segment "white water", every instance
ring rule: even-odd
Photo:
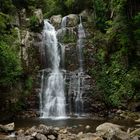
[[[43,43],[48,52],[49,57],[51,65],[50,66],[51,72],[49,73],[44,74],[44,69],[42,73],[41,85],[40,102],[40,107],[41,117],[44,118],[56,118],[54,117],[62,118],[66,117],[65,104],[64,85],[64,80],[63,75],[60,70],[59,68],[60,66],[60,56],[58,48],[58,42],[56,36],[56,32],[53,26],[46,20],[44,20],[43,40]]]
[[[67,23],[67,16],[66,16],[62,18],[61,27],[61,28],[65,28]]]
[[[78,42],[77,40],[78,53],[79,59],[78,57],[79,63],[80,72],[84,71],[83,70],[83,60],[84,62],[83,54],[82,50],[84,46],[85,32],[82,24],[81,15],[80,18],[80,23],[78,27]]]
[[[80,23],[78,27],[78,39],[77,44],[78,52],[79,68],[77,75],[77,90],[75,102],[75,109],[76,115],[80,116],[81,115],[83,114],[83,98],[82,98],[84,90],[84,79],[85,81],[84,77],[83,64],[84,59],[83,55],[83,51],[82,53],[84,45],[85,33],[82,23],[81,16],[80,18]]]
[[[49,68],[46,68],[42,70],[41,77],[41,81],[40,102],[40,110],[41,116],[42,118],[46,118],[61,119],[66,118],[66,101],[64,91],[64,79],[62,71],[62,69],[60,72],[60,58],[61,60],[61,67],[64,68],[65,60],[65,47],[62,43],[58,43],[57,36],[59,39],[59,34],[61,38],[62,37],[66,34],[66,27],[67,19],[65,16],[62,20],[61,28],[56,34],[56,32],[53,26],[46,20],[44,21],[43,40],[42,54],[43,54],[45,60],[44,60]],[[70,114],[74,114],[78,116],[82,116],[84,112],[83,97],[85,81],[85,77],[83,65],[84,58],[83,55],[83,51],[85,35],[85,32],[82,24],[81,17],[80,18],[80,23],[78,26],[78,33],[77,48],[77,52],[79,64],[79,68],[75,71],[71,72],[68,72],[69,78],[68,97],[67,102],[68,100],[68,106],[69,112]],[[65,73],[66,71],[65,69],[63,72]]]

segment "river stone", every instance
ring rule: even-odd
[[[17,131],[17,135],[19,136],[23,136],[24,135],[24,131],[25,130],[21,129]]]
[[[122,126],[110,123],[104,123],[100,125],[96,128],[96,130],[98,135],[103,137],[104,138],[110,139],[121,140],[130,140],[130,138],[129,134],[128,134],[125,132],[121,130]]]
[[[59,127],[55,127],[54,130],[56,131],[60,131],[60,128]]]
[[[90,129],[90,126],[88,125],[84,128],[89,129]]]
[[[34,126],[26,130],[25,135],[31,135],[35,132],[37,131],[36,126]]]
[[[71,15],[67,15],[67,27],[73,27],[78,25],[79,19],[77,15],[75,14],[69,14]]]
[[[83,135],[83,132],[79,132],[77,136],[80,137]]]
[[[0,131],[8,132],[13,131],[14,131],[15,127],[14,121],[13,123],[12,123],[5,125],[0,125]]]
[[[56,29],[60,28],[61,24],[62,16],[60,15],[55,15],[51,17],[50,20],[53,25]]]
[[[47,137],[51,140],[55,140],[56,139],[54,135],[48,135]]]
[[[47,140],[47,137],[45,135],[38,133],[37,132],[36,136],[35,136],[37,140]]]
[[[68,133],[70,134],[59,134],[57,140],[78,140],[76,135],[74,134]]]
[[[110,130],[114,129],[112,130],[117,130],[122,128],[122,126],[110,123],[104,123],[100,125],[96,128],[96,131],[100,131],[104,132],[104,131],[108,130],[112,129]]]
[[[64,134],[68,133],[67,129],[62,129],[58,132]]]

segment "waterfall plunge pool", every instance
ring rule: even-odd
[[[136,124],[134,122],[121,120],[117,120],[103,119],[95,119],[84,117],[67,117],[69,118],[59,119],[50,119],[42,118],[22,119],[18,119],[14,120],[15,124],[16,131],[17,130],[22,129],[26,129],[31,127],[33,126],[37,126],[41,124],[43,124],[49,126],[64,128],[66,128],[70,131],[74,133],[78,133],[82,131],[83,132],[95,132],[97,126],[105,122],[109,122],[117,124],[124,126],[125,126],[126,130],[129,128],[135,128],[136,126]],[[88,129],[85,127],[90,126]],[[5,124],[8,123],[10,122],[5,122]]]

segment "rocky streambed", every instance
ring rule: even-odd
[[[66,127],[57,127],[49,126],[42,124],[36,125],[29,128],[20,128],[16,130],[15,129],[15,124],[13,123],[6,125],[0,125],[0,132],[1,130],[0,136],[0,140],[139,140],[140,138],[140,128],[138,127],[137,128],[135,127],[127,128],[121,125],[116,124],[108,122],[106,122],[101,124],[96,127],[95,132],[92,132],[91,127],[90,125],[87,125],[83,128],[87,131],[83,131],[75,132],[77,131],[73,131],[77,129],[77,128],[65,126]],[[137,127],[138,125],[139,127],[140,122],[137,122]],[[94,122],[95,121],[91,122],[94,123]],[[80,124],[79,127],[81,127]]]
[[[138,113],[119,110],[117,110],[113,118],[114,119],[104,119],[98,118],[98,120],[92,117],[90,118],[72,118],[72,117],[64,119],[59,120],[55,119],[49,119],[33,118],[21,119],[17,120],[17,119],[12,123],[8,124],[4,123],[5,122],[2,123],[7,125],[0,125],[0,140],[139,140],[140,138],[140,114]]]

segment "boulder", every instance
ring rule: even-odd
[[[76,134],[74,134],[68,133],[70,134],[59,134],[57,140],[78,140]]]
[[[57,138],[53,135],[48,135],[47,137],[51,140],[55,140]]]
[[[63,134],[66,134],[68,132],[67,129],[61,129],[59,132]]]
[[[50,20],[53,25],[56,29],[60,28],[61,24],[62,16],[60,15],[55,15],[51,17]]]
[[[104,138],[108,139],[123,140],[130,140],[130,135],[125,132],[121,130],[122,126],[110,123],[104,123],[100,125],[96,128],[96,132],[98,132],[96,134]]]
[[[38,128],[37,132],[42,134],[47,135],[49,134],[49,127],[45,125],[41,124],[40,124]]]
[[[47,137],[45,135],[38,133],[37,132],[36,136],[35,136],[37,140],[47,140]]]
[[[107,130],[111,130],[109,129],[113,130],[111,129],[115,130],[119,130],[123,127],[122,126],[110,123],[106,122],[107,123],[104,123],[100,125],[96,128],[96,131],[99,132],[99,131],[103,132]]]
[[[25,130],[21,129],[19,130],[18,130],[16,134],[19,136],[24,136],[24,131]]]
[[[80,137],[83,135],[83,132],[79,132],[77,136]]]
[[[74,14],[69,14],[71,15],[67,15],[67,23],[66,27],[73,27],[78,25],[79,19],[78,15]]]
[[[34,126],[30,128],[25,131],[25,135],[33,135],[33,133],[37,132],[37,130],[36,126]]]
[[[14,122],[6,125],[0,125],[0,131],[1,131],[4,132],[2,131],[6,132],[10,132],[15,130],[15,126]]]

